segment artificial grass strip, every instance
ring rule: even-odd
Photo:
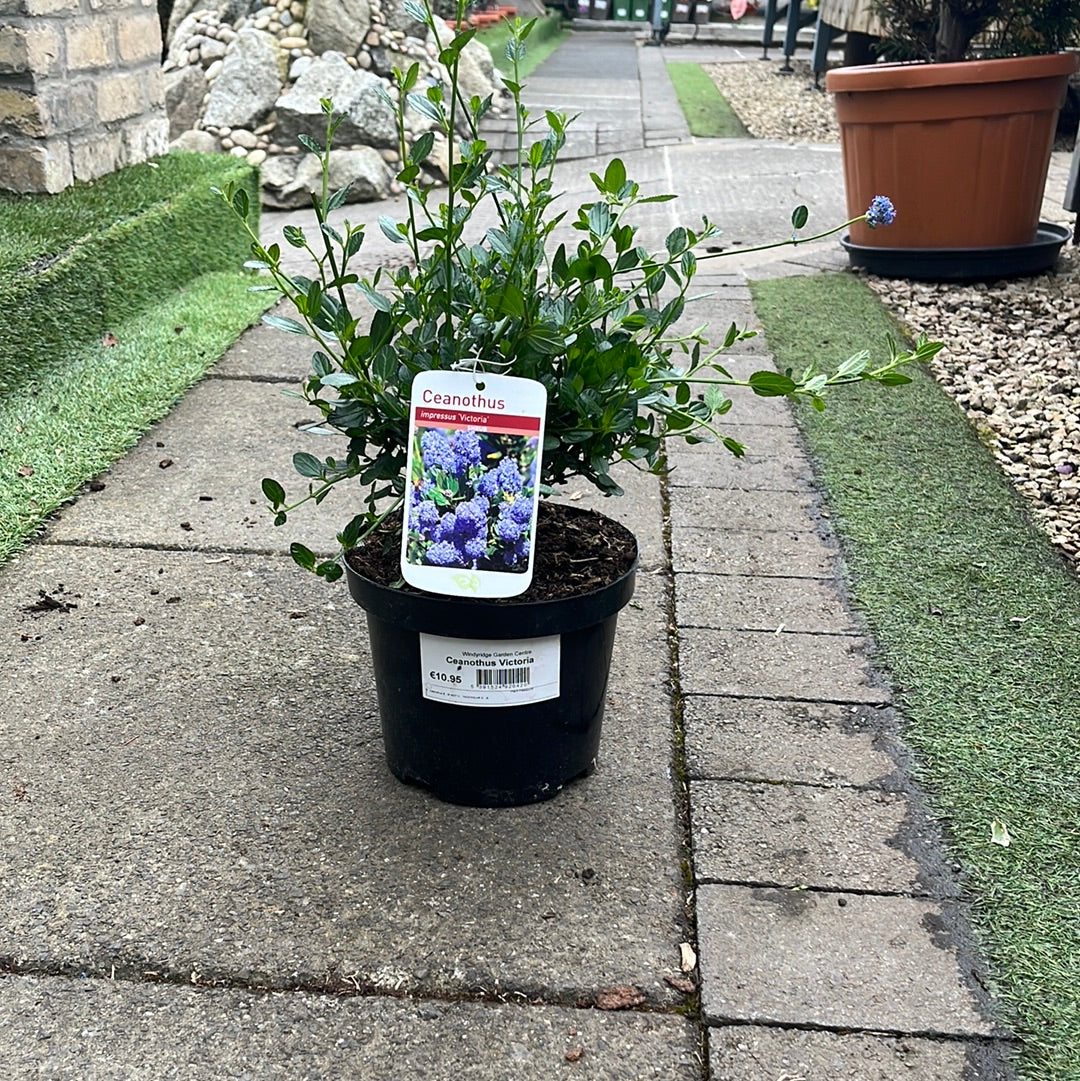
[[[210,190],[234,180],[246,188],[253,205],[257,205],[258,171],[228,156],[172,153],[153,162],[132,166],[90,183],[79,184],[58,195],[0,195],[0,306],[5,312],[5,332],[0,338],[0,391],[6,393],[71,345],[92,341],[198,275],[238,267],[250,255],[247,237],[228,206]]]
[[[250,291],[254,280],[250,274],[235,271],[208,273],[139,316],[115,327],[116,345],[95,344],[71,349],[37,372],[35,381],[0,399],[0,560],[6,559],[39,529],[45,517],[78,492],[81,486],[124,454],[153,423],[166,415],[175,403],[273,302],[274,294]]]
[[[667,70],[691,133],[694,137],[721,138],[749,138],[748,131],[700,64],[685,62],[667,62]]]
[[[921,780],[929,790],[965,869],[977,927],[989,958],[994,987],[1024,1045],[1019,1071],[1029,1081],[1080,1079],[1080,587],[951,399],[921,370],[909,386],[891,389],[868,385],[832,397],[825,413],[798,410],[846,555],[851,587],[879,646],[879,661],[891,672]],[[755,309],[779,366],[797,369],[826,357],[841,359],[864,347],[875,348],[896,326],[877,298],[850,274],[753,282]],[[991,842],[991,822],[1003,820],[1012,839],[1008,848]]]

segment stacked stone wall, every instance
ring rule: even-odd
[[[0,188],[21,192],[59,192],[76,180],[90,180],[164,152],[168,144],[168,125],[161,68],[162,34],[155,0],[0,0]]]

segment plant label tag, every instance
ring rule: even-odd
[[[421,372],[413,380],[407,472],[408,479],[400,558],[403,580],[419,589],[448,595],[492,598],[518,596],[532,581],[536,518],[547,398],[543,385],[536,381],[482,372],[442,371]]]
[[[483,641],[448,638],[420,633],[420,648],[422,694],[424,699],[478,707],[499,707],[523,705],[558,698],[560,691],[560,635],[520,640]]]

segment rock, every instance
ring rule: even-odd
[[[277,102],[277,141],[285,143],[294,142],[301,133],[318,139],[324,137],[326,122],[320,99],[327,98],[333,101],[336,111],[346,115],[336,135],[339,145],[362,143],[376,147],[397,145],[397,131],[394,110],[380,97],[380,89],[385,89],[379,79],[368,71],[352,69],[341,53],[329,52],[314,60],[289,91],[282,95]]]
[[[247,156],[248,163],[252,165],[260,165],[267,160],[267,151],[262,149],[257,148],[250,151]]]
[[[413,18],[407,13],[401,0],[389,0],[382,9],[387,27],[392,31],[398,31],[408,36],[423,38],[427,34],[427,29],[424,23]]]
[[[467,43],[461,53],[458,70],[459,84],[463,98],[467,101],[474,95],[483,99],[498,92],[493,59],[489,49],[478,40],[474,39]]]
[[[281,48],[287,50],[308,48],[309,41],[302,37],[294,35],[282,38],[279,43]]]
[[[231,138],[234,144],[248,150],[253,149],[257,144],[258,140],[256,135],[252,132],[245,129],[234,129],[231,134]]]
[[[175,67],[186,66],[190,39],[197,33],[196,28],[198,21],[194,14],[189,14],[176,26],[176,31],[170,38],[170,44],[166,54],[166,64]]]
[[[391,46],[378,45],[370,48],[371,69],[384,78],[390,78],[392,71],[395,67],[402,71],[407,71],[411,64],[419,60],[421,65],[421,74],[426,73],[432,66],[425,56],[419,57],[403,48],[398,48]]]
[[[261,168],[264,206],[281,209],[293,209],[310,206],[310,194],[321,188],[321,172],[319,163],[312,155],[301,157],[280,156],[268,158]],[[340,152],[333,156],[330,183],[334,190],[350,185],[348,202],[368,201],[385,198],[390,192],[391,177],[386,165],[377,151],[369,148]]]
[[[308,41],[315,54],[331,51],[353,54],[360,48],[371,26],[371,12],[369,0],[308,0],[305,16]]]
[[[314,58],[309,56],[300,56],[291,63],[289,70],[289,81],[294,83],[299,80],[304,73],[311,65],[314,61]]]
[[[199,153],[218,153],[219,147],[216,138],[208,132],[197,130],[189,130],[182,133],[170,143],[170,149]]]
[[[205,66],[225,56],[227,48],[225,43],[214,38],[207,38],[200,44],[199,48],[200,62]]]
[[[180,28],[185,24],[189,24],[189,33],[199,21],[194,16],[195,11],[201,7],[201,0],[175,0],[170,13],[166,33],[166,43],[170,45],[177,39],[177,34],[182,33]]]
[[[169,136],[173,141],[184,132],[197,127],[206,91],[206,80],[201,70],[196,67],[185,67],[164,73],[166,108],[169,120]]]
[[[276,40],[269,35],[254,29],[244,29],[239,32],[224,60],[222,70],[212,85],[203,121],[204,126],[254,127],[270,111],[281,92],[281,84],[278,72],[278,48]]]
[[[217,78],[223,66],[223,60],[216,60],[208,66],[205,71],[205,81],[212,81]]]

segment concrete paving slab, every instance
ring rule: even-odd
[[[209,373],[210,377],[281,382],[295,389],[311,371],[311,356],[316,346],[304,339],[260,323],[249,329]],[[274,313],[295,318],[294,312],[283,302],[274,308]]]
[[[719,574],[770,576],[830,579],[836,574],[838,550],[830,546],[816,533],[793,530],[785,532],[719,530],[691,527],[672,527],[671,532],[672,564],[676,572],[699,572]]]
[[[362,616],[343,588],[314,582],[283,557],[232,556],[227,563],[198,553],[36,546],[0,572],[0,604],[16,650],[0,676],[0,737],[7,775],[25,797],[0,804],[0,832],[6,852],[0,883],[0,955],[36,969],[140,976],[151,969],[167,980],[219,979],[272,986],[322,985],[329,970],[355,973],[362,985],[404,992],[452,993],[503,990],[565,1002],[590,1001],[601,988],[636,985],[657,1005],[681,999],[663,978],[679,971],[678,943],[685,937],[670,769],[666,590],[660,578],[643,574],[635,602],[622,613],[598,770],[547,804],[497,811],[451,807],[393,780],[384,764]],[[73,609],[29,613],[43,589]]]
[[[164,420],[143,437],[136,448],[101,477],[106,489],[85,494],[51,521],[45,538],[52,543],[159,547],[206,551],[250,549],[285,553],[295,540],[323,553],[336,550],[335,535],[361,507],[352,508],[343,491],[333,493],[319,506],[304,506],[284,526],[275,528],[259,484],[267,475],[280,480],[291,499],[306,492],[306,482],[292,469],[294,452],[344,455],[344,442],[297,429],[318,419],[318,413],[301,401],[286,396],[282,384],[211,379],[194,388]]]
[[[905,796],[890,792],[810,785],[721,781],[696,781],[691,784],[692,830],[696,880],[786,887],[902,893],[926,893],[918,862],[904,849],[904,835],[909,828],[910,808]]]
[[[713,1028],[709,1034],[711,1081],[838,1081],[844,1079],[863,1081],[965,1081],[970,1078],[990,1079],[1007,1076],[1002,1050],[984,1042],[955,1039],[928,1039],[911,1036],[896,1037],[859,1033],[846,1033],[742,1025]]]
[[[808,493],[789,492],[770,499],[758,492],[734,488],[705,488],[697,490],[692,497],[682,498],[677,495],[671,500],[670,519],[673,528],[693,528],[723,530],[774,531],[806,531],[822,516],[815,498]]]
[[[785,400],[773,397],[761,397],[744,387],[730,387],[725,391],[733,402],[729,412],[718,420],[717,427],[722,434],[727,434],[729,424],[752,427],[757,431],[765,427],[779,426],[784,427],[793,425],[792,405]],[[755,358],[743,370],[741,357],[738,366],[730,365],[724,355],[717,359],[733,378],[744,379],[754,372],[761,370],[775,370],[766,353]],[[692,391],[696,394],[702,393],[706,384],[691,384]],[[755,433],[754,442],[759,441]],[[803,403],[797,403],[800,409]]]
[[[670,488],[735,487],[778,492],[805,491],[813,479],[813,471],[799,434],[793,426],[777,424],[763,427],[734,423],[723,423],[724,436],[734,439],[745,447],[745,454],[740,458],[713,444],[673,445],[668,457],[672,467],[669,479]]]
[[[717,355],[715,362],[730,378],[745,381],[756,371],[776,371],[771,357],[742,351],[744,341]],[[733,402],[732,410],[726,416],[731,423],[744,423],[741,414],[741,408],[755,401],[761,401],[768,405],[774,423],[792,424],[790,404],[785,399],[759,397],[750,388],[742,386],[731,386],[723,388]],[[689,384],[694,394],[704,393],[709,384],[703,381]],[[685,317],[679,328],[691,329],[698,324],[694,319]],[[706,307],[702,309],[711,319],[714,301],[704,301]],[[721,320],[716,325],[724,327],[724,333],[732,320]],[[750,329],[755,329],[752,325],[743,324]],[[697,314],[691,309],[691,315]]]
[[[742,299],[738,290],[728,286],[714,286],[695,277],[688,295],[691,299],[686,308],[686,312],[678,328],[688,332],[705,325],[704,336],[710,348],[720,348],[732,324],[740,330],[760,331],[761,323],[754,314],[751,301]],[[757,338],[750,338],[731,347],[755,358],[754,366],[748,369],[747,373],[771,366],[756,345]],[[716,360],[726,368],[725,358],[735,354],[730,353]]]
[[[752,281],[763,281],[794,277],[802,277],[817,273],[819,269],[802,260],[787,259],[768,263],[751,265],[746,268],[746,277]],[[843,265],[838,268],[830,257],[827,264],[827,269],[843,269]]]
[[[680,573],[675,576],[676,613],[680,627],[702,627],[765,631],[784,631],[814,633],[855,634],[859,629],[835,583],[802,578],[784,578]]]
[[[713,696],[687,696],[682,703],[689,777],[800,782],[807,784],[881,786],[896,769],[894,760],[875,743],[881,728],[880,710],[875,707],[801,703],[749,698],[744,699]]]
[[[976,998],[964,943],[959,942],[953,908],[924,899],[705,884],[697,890],[703,1006],[709,1024],[737,1021],[928,1035],[990,1035],[993,1031],[985,1001]]]
[[[680,679],[684,694],[712,694],[842,703],[884,703],[890,699],[887,690],[875,684],[877,677],[866,660],[864,642],[859,638],[846,635],[748,631],[733,632],[690,627],[680,635]]]
[[[722,243],[741,248],[781,241],[790,236],[790,213],[799,204],[808,206],[812,221],[827,227],[847,220],[839,146],[829,145],[797,145],[765,140],[718,139],[676,146],[669,149],[675,174],[679,177],[680,207],[694,221],[704,214],[723,228]]]
[[[220,1081],[224,1078],[288,1078],[292,1081],[338,1081],[342,1078],[460,1078],[475,1081],[547,1079],[690,1081],[701,1076],[694,1025],[677,1016],[533,1006],[514,1003],[479,1003],[305,994],[258,994],[244,991],[201,989],[122,981],[10,977],[0,980],[0,1022],[4,1029],[5,1079],[78,1077],[82,1081],[155,1081],[160,1078],[182,1078],[186,1081]]]
[[[259,323],[247,331],[209,373],[210,377],[280,381],[295,387],[311,373],[311,358],[317,347],[312,340]],[[354,317],[363,320],[370,319],[374,312],[373,307],[354,291],[349,298],[350,309]],[[297,315],[290,302],[281,300],[271,313],[296,319]]]

